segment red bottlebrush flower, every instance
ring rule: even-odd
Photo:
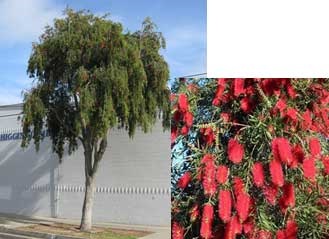
[[[273,88],[271,86],[271,79],[259,79],[259,83],[262,90],[264,91],[265,95],[271,95],[272,93]]]
[[[280,98],[277,102],[275,106],[274,105],[274,110],[276,113],[278,109],[282,118],[283,116],[284,118],[285,114],[284,112],[287,107],[286,101],[285,100]]]
[[[264,184],[264,172],[262,164],[263,163],[257,162],[253,165],[252,172],[254,185],[257,187],[262,187]]]
[[[294,207],[295,205],[295,196],[294,187],[292,183],[288,183],[283,186],[283,194],[280,200],[280,202],[281,210],[284,211],[289,207]]]
[[[245,90],[245,94],[250,96],[251,95],[255,95],[256,91],[257,91],[255,87],[255,84],[259,82],[258,79],[246,79],[245,82],[245,87],[244,85]]]
[[[278,160],[274,159],[269,163],[269,166],[270,173],[272,180],[273,184],[280,187],[283,186],[284,182],[284,176],[281,163]]]
[[[320,108],[318,103],[314,102],[313,103],[311,107],[312,113],[313,113],[315,117],[320,117],[320,114],[321,108]]]
[[[237,234],[241,234],[242,232],[242,226],[239,220],[238,221],[238,217],[236,216],[237,215],[233,216],[230,222],[231,222],[232,228],[233,231],[235,235]]]
[[[235,239],[235,236],[232,229],[232,226],[230,224],[232,223],[229,223],[225,226],[224,239]]]
[[[173,115],[173,119],[175,122],[179,122],[181,119],[182,115],[180,111],[176,110]]]
[[[196,204],[191,208],[190,213],[190,221],[193,222],[199,217],[199,208],[198,204]]]
[[[237,234],[241,234],[242,232],[242,226],[238,219],[238,218],[235,214],[227,224],[225,228],[225,233],[224,238],[227,239],[235,239]]]
[[[242,145],[236,140],[231,138],[228,143],[228,156],[229,160],[233,162],[235,164],[237,164],[241,162],[244,154],[244,149]]]
[[[293,157],[291,146],[288,139],[281,137],[277,137],[279,138],[274,138],[272,141],[272,151],[273,155],[276,160],[281,160],[282,162],[287,164],[290,165],[290,163],[294,160]]]
[[[225,87],[226,85],[226,81],[228,81],[224,78],[218,78],[217,81],[218,86]]]
[[[286,114],[287,117],[294,123],[296,123],[298,118],[297,119],[297,114],[298,114],[297,110],[292,108],[288,108]]]
[[[199,130],[202,135],[202,139],[207,145],[211,145],[215,140],[215,136],[216,137],[212,129],[213,128],[203,128]]]
[[[227,168],[225,165],[219,165],[217,169],[216,178],[218,183],[221,184],[225,184],[227,180],[229,172],[228,166]]]
[[[193,124],[193,114],[190,112],[186,112],[184,115],[184,121],[187,127],[190,128]]]
[[[226,80],[222,78],[220,78],[219,80],[218,78],[218,83],[217,90],[215,94],[215,96],[212,102],[212,104],[216,106],[220,105],[222,98],[226,85]]]
[[[204,172],[202,182],[204,190],[204,194],[207,196],[212,196],[214,195],[216,191],[215,174],[215,170],[209,169],[206,168],[205,173]]]
[[[323,198],[319,198],[316,203],[318,204],[316,205],[322,206],[324,208],[328,208],[329,204],[329,198],[321,197]]]
[[[304,177],[308,179],[312,182],[316,181],[315,180],[316,173],[315,160],[312,158],[306,158],[308,159],[304,159],[303,164],[303,169]]]
[[[213,155],[209,154],[205,154],[200,162],[205,165],[204,166],[201,171],[199,176],[202,178],[202,183],[205,195],[212,195],[215,193],[216,189],[216,181],[215,183],[216,177],[216,168]]]
[[[258,235],[257,239],[272,239],[273,237],[272,233],[269,231],[263,230],[259,230],[257,233]]]
[[[241,78],[235,78],[233,83],[234,87],[233,92],[234,92],[234,96],[237,97],[241,94],[244,94],[245,92],[244,86],[245,82],[245,80]]]
[[[185,124],[181,129],[181,135],[187,135],[189,131],[189,129]]]
[[[229,102],[232,98],[230,93],[226,93],[225,95],[224,93],[221,99],[221,100],[224,104]]]
[[[263,189],[263,193],[265,198],[268,202],[269,204],[274,205],[276,204],[276,199],[279,189],[278,191],[278,187],[274,185],[270,186],[269,185],[265,185]]]
[[[298,226],[296,222],[294,221],[288,221],[287,224],[286,231],[285,229],[285,234],[287,239],[297,239]]]
[[[250,218],[248,218],[247,221],[244,222],[243,226],[243,230],[246,235],[252,235],[253,231],[254,233],[255,224],[254,220]]]
[[[327,108],[323,108],[322,110],[321,108],[321,114],[322,120],[323,120],[325,125],[328,126],[329,125],[328,110]]]
[[[324,166],[324,173],[327,175],[329,175],[329,156],[323,156],[322,158],[322,162]]]
[[[177,222],[173,222],[172,227],[172,238],[175,239],[184,239],[184,228]]]
[[[325,215],[321,214],[318,214],[316,217],[316,221],[320,224],[325,225],[323,224],[327,224],[327,220]],[[329,239],[328,237],[325,239]]]
[[[322,134],[328,138],[329,137],[329,133],[328,126],[327,126],[321,122],[314,122],[312,126],[313,127],[312,130],[315,131],[316,131]]]
[[[291,220],[287,222],[287,225],[285,229],[278,230],[276,234],[276,238],[279,239],[297,239],[298,226],[296,222]]]
[[[260,84],[262,89],[266,95],[273,95],[274,91],[274,90],[278,88],[277,83],[277,79],[264,79],[260,81]]]
[[[216,181],[215,183],[216,175],[216,168],[212,158],[212,162],[208,161],[209,162],[206,162],[203,172],[202,183],[204,190],[204,194],[207,196],[213,196],[216,191]]]
[[[178,101],[178,107],[180,111],[185,112],[188,110],[188,100],[186,95],[184,94],[179,94]]]
[[[308,109],[303,113],[302,117],[303,119],[301,123],[303,125],[301,126],[303,130],[307,130],[311,128],[312,124],[312,120],[311,113]]]
[[[201,227],[200,232],[201,237],[205,239],[209,239],[212,238],[212,226],[214,214],[213,206],[209,203],[204,206],[203,211],[201,223]]]
[[[316,157],[320,155],[321,153],[321,146],[319,141],[318,138],[314,137],[309,140],[309,148],[312,156]]]
[[[298,151],[299,149],[298,145],[296,145],[292,148],[291,152],[292,150],[293,159],[291,163],[290,161],[289,168],[297,168],[299,160],[298,162],[298,159],[299,155],[297,155],[301,152]],[[301,153],[303,154],[303,150]]]
[[[296,164],[298,163],[302,163],[305,157],[303,150],[303,148],[298,144],[294,146],[292,150],[294,158],[295,159],[293,160],[298,162],[295,162]],[[294,162],[293,163],[294,164]]]
[[[285,231],[283,230],[278,230],[276,233],[276,239],[286,239]]]
[[[192,176],[190,172],[186,172],[186,174],[185,172],[178,181],[177,183],[178,187],[182,188],[180,189],[185,189],[188,184],[190,183]]]
[[[297,94],[293,86],[290,81],[291,80],[289,80],[286,85],[286,90],[290,98],[295,99],[297,95]]]
[[[271,148],[273,156],[275,160],[281,161],[278,147],[279,142],[279,138],[274,138],[271,143]]]
[[[231,217],[232,200],[231,196],[231,192],[227,190],[221,190],[219,191],[218,200],[218,210],[219,218],[225,223],[229,221]]]
[[[243,180],[239,177],[234,177],[233,180],[233,185],[234,193],[236,197],[241,193],[242,193],[246,192],[244,190],[244,184]]]
[[[250,99],[246,97],[244,97],[244,98],[240,100],[240,106],[241,110],[245,112],[245,113],[249,113],[252,109],[253,108],[253,104],[251,100],[252,99]]]
[[[207,165],[208,164],[214,164],[214,156],[210,154],[205,154],[202,159],[201,162],[202,163]]]
[[[224,120],[222,121],[226,123],[230,121],[230,115],[231,114],[224,112],[220,114],[220,118]]]
[[[220,105],[220,99],[218,98],[214,98],[212,102],[213,105],[216,106]]]
[[[239,217],[241,222],[243,222],[248,218],[250,211],[251,199],[249,195],[245,193],[240,193],[237,197],[236,203],[235,208],[236,206],[237,213]]]

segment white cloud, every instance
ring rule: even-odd
[[[0,42],[12,44],[16,43],[36,41],[41,33],[43,32],[44,27],[48,24],[52,24],[54,18],[62,15],[63,7],[53,4],[51,0],[0,0]]]

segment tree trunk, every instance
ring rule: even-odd
[[[93,144],[91,143],[90,136],[86,138],[90,140],[82,141],[84,146],[85,152],[84,151],[85,161],[85,194],[82,212],[82,216],[81,220],[80,229],[82,231],[91,231],[92,227],[92,211],[94,198],[95,188],[95,177],[99,164],[99,163],[102,158],[104,153],[107,146],[107,136],[105,135],[101,141],[95,139]]]
[[[94,195],[94,177],[88,176],[86,177],[85,190],[84,202],[83,204],[82,215],[80,229],[82,231],[91,231],[92,227],[92,214]]]

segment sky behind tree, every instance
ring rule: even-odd
[[[93,1],[83,0],[79,1],[69,0],[0,0],[0,67],[1,70],[0,79],[1,86],[0,91],[0,105],[7,104],[18,103],[22,101],[21,94],[22,90],[30,88],[32,80],[26,75],[27,61],[31,52],[32,42],[37,41],[39,36],[43,31],[45,25],[52,24],[54,17],[63,17],[63,11],[67,6],[75,10],[88,9],[93,13],[99,15],[110,13],[110,18],[114,21],[121,22],[126,30],[133,31],[140,29],[142,21],[148,16],[156,23],[159,29],[163,33],[167,43],[167,49],[163,50],[162,53],[169,64],[171,78],[206,72],[206,0],[140,0],[136,1],[130,0],[101,0]]]

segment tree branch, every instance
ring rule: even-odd
[[[104,154],[107,146],[107,133],[102,139],[100,143],[98,148],[98,150],[96,146],[94,149],[94,164],[92,169],[92,173],[95,174],[97,171],[99,163],[103,157]],[[96,145],[97,147],[97,142]]]
[[[89,155],[87,155],[88,157],[85,156],[86,158],[86,167],[88,175],[89,176],[93,175],[92,174],[93,156],[92,154],[93,152],[93,143],[91,141],[92,138],[90,130],[87,127],[86,132],[86,134],[84,138],[85,138],[85,152]],[[88,158],[88,160],[87,159]]]
[[[73,94],[74,101],[77,112],[80,122],[82,129],[82,134],[85,135],[86,133],[86,126],[85,122],[82,117],[81,114],[80,105],[79,107],[78,99],[76,94]]]

